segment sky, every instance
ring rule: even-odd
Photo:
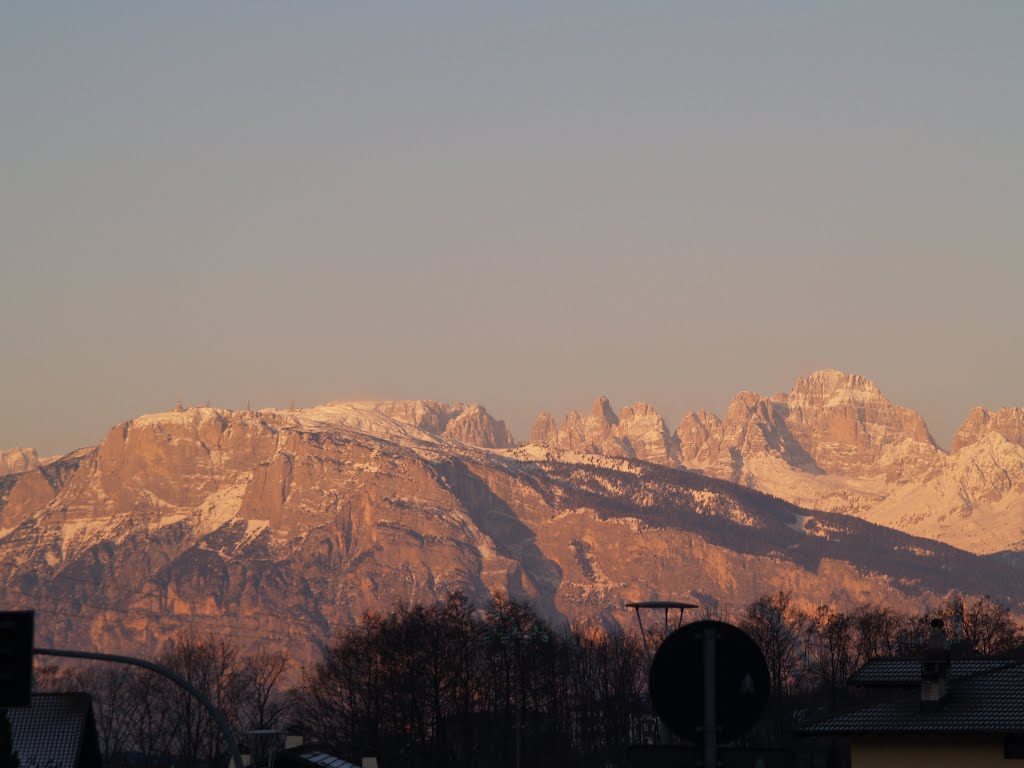
[[[687,409],[723,410],[737,390],[788,391],[797,377],[828,366],[868,376],[892,399],[920,411],[943,446],[972,406],[1024,405],[1021,305],[1024,251],[1024,2],[608,2],[460,3],[17,3],[0,12],[0,447],[34,446],[45,456],[97,443],[114,423],[183,403],[283,408],[360,397],[482,402],[523,440],[541,408],[560,415],[606,394],[615,406],[651,401],[673,426]]]

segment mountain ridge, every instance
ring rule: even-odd
[[[387,610],[397,601],[431,601],[459,588],[479,602],[500,590],[533,602],[549,617],[628,623],[627,601],[643,599],[690,599],[732,612],[760,593],[791,589],[808,608],[822,602],[848,608],[867,598],[915,611],[938,602],[952,589],[991,595],[1024,612],[1024,577],[1002,558],[981,557],[850,516],[805,509],[753,489],[681,467],[528,444],[511,448],[482,448],[443,436],[441,420],[424,422],[441,437],[396,418],[417,419],[431,409],[336,404],[310,409],[246,411],[198,408],[147,415],[111,428],[100,444],[19,474],[0,477],[0,583],[6,607],[38,607],[40,642],[125,651],[157,650],[181,628],[231,634],[242,642],[295,649],[299,658],[309,659],[334,626],[353,621],[365,610]],[[581,434],[606,441],[616,436],[603,404],[597,413],[607,425]],[[649,435],[650,413],[634,408],[633,415]]]
[[[747,390],[735,395],[723,418],[707,411],[687,411],[675,431],[669,431],[651,406],[640,403],[628,408],[646,412],[648,425],[663,425],[645,430],[643,455],[632,449],[633,437],[617,417],[613,441],[596,442],[577,439],[573,429],[584,418],[579,410],[567,414],[560,429],[554,429],[555,418],[546,412],[539,416],[530,440],[554,448],[639,458],[691,469],[768,492],[804,506],[853,514],[899,526],[916,533],[985,552],[1024,546],[1024,483],[1017,479],[1024,464],[1024,409],[973,409],[956,433],[951,451],[943,451],[936,443],[922,417],[913,410],[890,402],[872,380],[833,369],[826,369],[798,378],[790,392],[763,396]],[[931,526],[918,515],[896,514],[885,508],[872,512],[889,498],[908,500],[914,496],[905,487],[952,482],[959,477],[959,495],[940,494],[945,501],[930,500],[926,510]],[[960,468],[954,456],[994,431],[1008,441],[1000,462],[981,461],[973,475]],[[957,527],[946,524],[950,516],[969,517],[974,514],[987,520],[959,543]],[[603,412],[612,410],[605,398],[599,398],[587,420],[594,421],[598,402]],[[1014,531],[1007,532],[1006,517]]]

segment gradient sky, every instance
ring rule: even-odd
[[[871,377],[894,401],[919,409],[942,445],[973,406],[1024,405],[1024,2],[682,3],[588,1],[575,3],[15,3],[0,10],[0,448],[27,444],[48,455],[97,442],[116,422],[184,402],[273,407],[366,397],[481,401],[524,439],[538,410],[564,411],[605,393],[617,408],[641,399],[654,403],[673,426],[687,408],[723,409],[737,390],[779,391],[815,368],[836,367]]]

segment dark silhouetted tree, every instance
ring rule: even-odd
[[[947,633],[954,642],[960,641],[965,652],[987,656],[1007,654],[1021,644],[1021,633],[1007,606],[992,599],[987,595],[969,601],[959,592],[949,597],[937,614],[945,621]]]
[[[782,699],[798,690],[801,682],[803,651],[802,639],[809,623],[806,615],[794,606],[791,593],[780,591],[774,594],[761,596],[746,606],[740,625],[757,643],[765,656],[775,701],[775,713],[782,713]]]

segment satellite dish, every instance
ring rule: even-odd
[[[706,740],[705,723],[712,724],[716,742],[730,742],[748,732],[760,718],[769,699],[770,677],[763,653],[752,638],[737,627],[719,621],[700,621],[685,626],[671,633],[659,647],[652,662],[649,685],[652,704],[657,715],[678,736],[695,743]],[[706,690],[705,681],[710,681],[710,689]]]

